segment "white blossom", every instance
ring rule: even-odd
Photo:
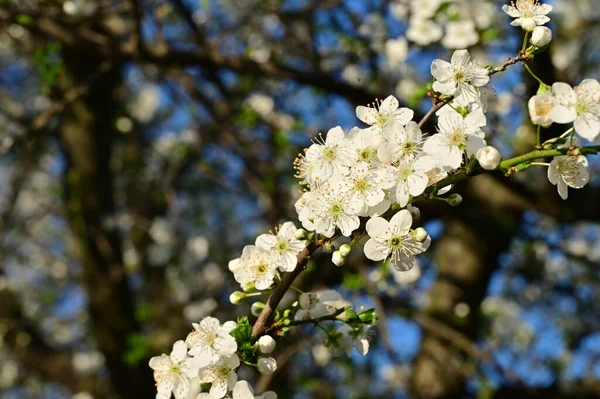
[[[187,356],[187,348],[185,342],[180,340],[174,343],[172,351],[169,357],[165,354],[151,358],[148,365],[154,370],[154,378],[156,382],[158,394],[156,398],[165,399],[171,398],[171,392],[177,399],[186,399],[189,389],[189,379],[197,375],[199,368],[197,360]]]
[[[556,100],[554,96],[550,91],[545,93],[539,94],[531,97],[528,103],[528,108],[530,117],[533,124],[542,126],[547,127],[551,125],[553,121],[551,117],[551,112],[556,103]]]
[[[538,0],[517,0],[511,4],[513,5],[503,5],[501,9],[511,17],[516,19],[511,22],[511,26],[522,26],[525,30],[532,31],[536,25],[543,25],[551,20],[547,15],[552,10],[553,6],[546,4],[540,4]]]
[[[345,348],[349,357],[352,353],[353,348],[356,348],[357,352],[363,356],[367,354],[369,350],[370,332],[369,327],[361,324],[354,328],[346,324],[345,324],[336,331],[342,334],[342,338],[340,343],[341,348]]]
[[[409,26],[406,32],[407,39],[421,46],[426,46],[441,39],[443,35],[443,31],[440,25],[433,21],[419,16],[412,16],[409,21]]]
[[[256,240],[255,245],[265,250],[270,251],[274,254],[274,261],[279,265],[279,269],[283,272],[291,272],[296,268],[297,262],[297,254],[304,249],[306,245],[306,241],[296,239],[295,235],[297,230],[295,226],[292,222],[286,222],[278,228],[277,235],[271,234],[263,234],[258,236]]]
[[[335,232],[336,227],[339,228],[343,235],[347,237],[360,226],[360,221],[358,215],[364,204],[355,198],[350,191],[345,190],[339,183],[334,185],[327,185],[316,193],[315,199],[309,203],[314,221],[314,227],[316,232],[327,237],[332,237]]]
[[[197,358],[201,368],[209,364],[215,362],[222,356],[229,356],[236,352],[237,348],[237,344],[230,332],[237,326],[229,324],[221,325],[218,319],[211,317],[206,317],[197,323],[193,323],[194,331],[189,334],[185,342],[189,348],[189,355]]]
[[[586,185],[589,180],[588,163],[587,158],[582,155],[566,155],[562,156],[554,157],[548,168],[548,178],[551,184],[556,185],[558,192],[562,199],[568,199],[568,187],[579,189]]]
[[[475,45],[479,40],[479,36],[476,30],[474,21],[470,20],[463,20],[459,21],[449,21],[446,25],[446,33],[441,42],[444,47],[451,49],[463,49]]]
[[[414,256],[423,252],[429,247],[431,240],[427,239],[422,243],[416,242],[410,231],[412,223],[412,216],[408,210],[404,209],[393,216],[389,222],[383,218],[379,217],[374,217],[369,220],[366,225],[366,229],[370,239],[365,243],[364,250],[365,256],[370,259],[376,261],[381,261],[390,258],[395,268],[399,270],[406,271],[412,269],[415,264]]]
[[[235,370],[239,367],[240,363],[237,353],[232,355],[220,358],[217,362],[210,365],[200,370],[199,377],[200,381],[204,383],[210,383],[212,384],[209,392],[210,398],[223,398],[228,391],[228,390],[233,389],[237,381],[237,375]]]
[[[390,95],[384,101],[373,103],[370,107],[360,106],[356,107],[356,114],[359,119],[365,123],[374,127],[381,129],[385,126],[387,122],[394,120],[403,125],[407,124],[414,117],[414,111],[408,108],[403,107],[399,107],[399,102],[395,97]]]
[[[484,134],[479,127],[481,123],[479,114],[469,114],[464,118],[459,114],[455,113],[453,114],[444,114],[439,119],[438,125],[439,133],[433,135],[426,140],[422,149],[427,153],[433,157],[444,167],[449,167],[453,169],[460,167],[462,160],[462,155],[465,150],[468,156],[475,154],[478,150],[486,145],[484,138]]]
[[[481,68],[471,60],[468,50],[456,50],[453,55],[450,64],[446,61],[439,59],[434,60],[431,66],[431,73],[436,79],[433,85],[433,89],[438,92],[447,95],[451,95],[459,98],[463,98],[469,102],[478,100],[478,88],[489,82],[489,73],[485,68]]]
[[[580,136],[588,140],[594,140],[600,133],[600,83],[595,79],[584,79],[577,87],[572,88],[566,83],[559,82],[552,84],[552,92],[556,100],[555,104],[550,111],[550,117],[554,122],[563,124],[573,122],[575,130]]]
[[[303,320],[311,318],[313,319],[333,314],[336,310],[335,304],[341,300],[341,296],[337,291],[330,290],[319,293],[308,292],[301,295],[298,302],[300,307],[296,313],[295,320]]]
[[[356,153],[353,149],[349,140],[346,139],[344,132],[341,127],[337,126],[329,130],[324,140],[320,136],[306,151],[305,156],[306,162],[304,166],[306,168],[306,163],[310,164],[310,168],[306,172],[313,181],[324,181],[334,175],[342,174],[347,174],[350,168],[356,160]]]
[[[252,245],[247,245],[244,249],[240,258],[233,271],[235,280],[243,286],[247,284],[254,284],[256,289],[263,290],[270,287],[274,280],[277,268],[277,264],[273,252],[265,250],[262,248]],[[233,264],[230,261],[230,270]]]
[[[384,128],[383,133],[386,141],[380,145],[377,151],[378,157],[382,162],[389,162],[396,161],[402,158],[414,158],[421,150],[423,142],[423,135],[421,130],[415,122],[411,121],[405,127],[398,123],[390,123]]]
[[[396,200],[401,207],[405,207],[408,203],[411,196],[415,197],[423,193],[428,183],[428,179],[427,172],[436,166],[434,160],[428,156],[421,156],[417,158],[403,158],[399,161],[392,164],[387,165],[382,169],[381,174],[384,188],[390,189],[394,192]]]
[[[345,192],[351,202],[355,203],[360,207],[357,213],[360,216],[365,216],[369,208],[377,205],[383,201],[385,196],[382,186],[382,182],[379,176],[378,170],[369,169],[369,165],[364,162],[359,162],[351,169],[349,175],[336,182],[342,186],[341,190]]]

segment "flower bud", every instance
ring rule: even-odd
[[[351,253],[352,247],[348,244],[344,244],[340,246],[339,251],[342,257],[346,257]]]
[[[533,30],[531,37],[531,43],[538,47],[543,47],[547,46],[550,42],[552,38],[552,31],[548,28],[544,26],[536,26]]]
[[[532,32],[535,28],[537,25],[537,24],[533,18],[524,18],[521,25],[522,29],[528,32]]]
[[[276,344],[276,342],[272,337],[268,335],[264,335],[258,339],[258,346],[261,353],[268,354],[273,352],[275,348]]]
[[[269,391],[265,392],[261,395],[262,399],[278,399],[278,397],[276,393],[272,391]]]
[[[491,146],[487,146],[478,150],[476,154],[476,158],[483,169],[489,170],[493,170],[497,168],[501,161],[502,157],[498,150]]]
[[[410,204],[408,204],[406,208],[410,213],[414,221],[415,220],[420,218],[420,211],[417,207]]]
[[[239,304],[246,298],[246,294],[244,292],[238,291],[236,291],[232,293],[229,298],[230,302],[235,305]]]
[[[455,207],[459,206],[462,202],[462,196],[458,194],[453,194],[448,197],[447,201],[451,206]]]
[[[256,317],[258,317],[264,308],[265,304],[261,302],[256,302],[251,305],[251,314]]]
[[[337,250],[333,252],[332,257],[332,262],[337,266],[343,266],[345,262],[345,260],[340,251],[338,250]]]
[[[299,240],[305,240],[307,237],[307,231],[304,229],[300,228],[296,230],[295,234],[295,238]]]
[[[428,233],[423,227],[419,227],[413,231],[413,235],[414,239],[418,242],[423,242],[427,239],[428,235]]]
[[[265,358],[266,357],[262,357],[258,359],[257,367],[260,373],[267,375],[270,375],[277,370],[277,364],[275,359],[271,357]]]
[[[248,283],[244,283],[241,287],[244,292],[250,292],[255,290],[255,287],[254,282],[246,282]]]

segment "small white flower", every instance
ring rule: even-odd
[[[426,46],[441,39],[443,35],[443,30],[440,25],[433,21],[419,16],[414,16],[409,19],[409,26],[406,32],[407,39],[421,46]]]
[[[349,136],[356,150],[357,156],[357,162],[364,162],[368,163],[370,167],[374,167],[378,165],[378,159],[377,155],[379,145],[384,142],[383,136],[378,132],[371,129],[360,129],[355,127],[349,132]],[[395,120],[389,122],[386,126],[396,122]]]
[[[383,134],[386,139],[386,141],[380,145],[377,151],[379,159],[383,162],[389,162],[396,161],[402,158],[414,158],[420,153],[423,142],[423,135],[421,130],[416,123],[411,121],[405,127],[397,123],[389,123],[384,129]]]
[[[556,103],[550,112],[550,117],[554,122],[563,124],[573,122],[575,130],[580,136],[588,140],[594,140],[600,133],[600,83],[595,79],[584,79],[578,86],[573,89],[566,83],[559,82],[552,84],[552,92],[556,100]]]
[[[414,116],[414,111],[408,108],[399,108],[399,102],[395,97],[391,95],[381,102],[376,102],[370,107],[360,106],[356,107],[356,114],[359,119],[365,123],[379,129],[383,128],[387,122],[394,120],[403,125],[407,124]]]
[[[438,59],[434,60],[431,67],[431,73],[436,79],[433,85],[433,89],[441,94],[452,95],[458,98],[463,98],[470,102],[478,100],[478,87],[483,86],[489,82],[489,72],[484,68],[480,68],[471,59],[468,50],[456,50],[453,55],[450,64],[446,61]]]
[[[385,43],[385,53],[387,60],[388,66],[392,68],[397,66],[397,64],[402,63],[407,58],[408,54],[408,43],[404,37],[400,37],[396,39],[388,39]]]
[[[344,191],[340,184],[322,186],[316,195],[315,199],[309,203],[314,221],[314,227],[316,232],[327,237],[332,237],[335,232],[336,227],[339,228],[343,235],[347,237],[360,226],[360,221],[358,215],[364,204],[355,198],[350,192]]]
[[[305,156],[306,160],[311,166],[311,170],[307,172],[313,181],[326,181],[330,176],[347,174],[349,169],[356,161],[356,153],[353,149],[350,142],[345,136],[344,132],[339,125],[329,130],[324,140],[320,136],[306,151]]]
[[[277,268],[277,264],[275,261],[273,252],[265,250],[259,247],[252,245],[247,245],[243,250],[242,255],[239,262],[239,266],[234,271],[234,279],[243,286],[249,284],[254,284],[257,290],[263,290],[270,287],[274,280]]]
[[[441,43],[445,47],[449,49],[463,49],[475,45],[479,40],[479,36],[476,30],[474,21],[470,20],[463,20],[459,21],[449,21],[446,25],[446,33]]]
[[[343,334],[341,341],[341,347],[346,349],[348,356],[351,356],[353,348],[356,348],[357,352],[363,356],[367,354],[369,350],[370,332],[369,327],[361,324],[354,328],[346,324],[345,324],[336,331]]]
[[[423,150],[437,160],[442,167],[447,167],[455,169],[461,166],[463,150],[470,156],[475,154],[478,150],[486,145],[484,138],[484,134],[479,128],[480,122],[477,120],[478,114],[470,114],[464,119],[460,114],[455,113],[451,114],[445,114],[440,117],[438,123],[439,133],[429,137],[424,143]]]
[[[232,399],[277,399],[277,395],[271,391],[266,392],[261,395],[257,396],[254,395],[254,391],[250,385],[247,381],[238,381],[233,389],[232,394]],[[203,397],[199,399],[204,399]]]
[[[200,370],[199,378],[202,383],[212,383],[209,393],[211,398],[223,398],[229,389],[233,389],[237,381],[237,375],[235,370],[239,367],[240,363],[238,356],[234,353],[233,355],[221,358],[217,362],[206,367]]]
[[[411,10],[413,14],[423,18],[429,18],[433,17],[439,8],[443,0],[411,0]]]
[[[302,294],[299,299],[299,304],[300,308],[296,313],[295,320],[304,320],[312,318],[313,319],[333,314],[336,310],[335,304],[342,299],[340,294],[332,290],[328,290],[320,293],[316,293],[310,292]]]
[[[553,185],[557,185],[558,192],[562,199],[568,199],[568,187],[579,189],[586,185],[589,180],[589,174],[587,170],[588,164],[586,157],[582,155],[576,156],[567,155],[553,158],[548,169],[548,179]]]
[[[235,327],[235,325],[228,324],[221,325],[218,319],[211,317],[206,317],[198,323],[193,323],[194,331],[189,334],[185,342],[190,349],[188,354],[198,359],[200,367],[204,367],[211,363],[216,362],[220,357],[232,355],[237,349],[237,343],[230,333]]]
[[[345,259],[344,257],[339,250],[332,252],[332,263],[337,266],[343,266],[345,263]]]
[[[265,336],[260,337],[257,342],[259,349],[261,353],[268,354],[273,352],[276,346],[276,342],[272,337],[268,335],[263,335]]]
[[[540,94],[536,95],[530,98],[528,105],[529,112],[532,123],[536,125],[540,125],[544,127],[547,127],[551,125],[553,121],[551,117],[551,112],[556,102],[554,95],[550,92]]]
[[[297,256],[300,251],[305,248],[307,242],[296,239],[295,235],[297,230],[295,226],[292,222],[286,222],[278,228],[277,235],[269,234],[263,234],[258,236],[255,243],[256,246],[272,252],[274,254],[275,262],[279,265],[279,269],[283,272],[291,272],[296,268],[297,262]]]
[[[533,31],[530,39],[532,44],[539,47],[545,47],[551,42],[552,38],[552,32],[549,28],[542,26],[536,26]]]
[[[170,357],[165,354],[151,358],[148,365],[154,370],[154,377],[157,385],[158,397],[170,398],[172,392],[177,399],[186,399],[189,389],[189,379],[195,377],[198,373],[199,367],[196,360],[187,356],[187,348],[185,342],[180,340],[174,343]]]
[[[412,217],[408,210],[403,209],[392,217],[389,222],[381,217],[374,217],[369,220],[366,225],[366,229],[370,238],[366,243],[364,247],[365,256],[369,259],[376,261],[380,261],[390,258],[395,268],[399,270],[406,271],[412,269],[415,263],[414,256],[423,252],[429,247],[431,240],[427,239],[422,243],[416,242],[410,231],[412,223]]]
[[[349,175],[335,182],[343,187],[340,189],[350,197],[350,201],[361,207],[357,213],[360,216],[365,216],[369,208],[377,205],[383,201],[385,196],[382,186],[382,182],[377,170],[370,170],[368,164],[364,162],[359,162],[351,170]]]
[[[436,166],[434,160],[428,156],[420,156],[422,157],[412,159],[408,158],[403,158],[398,162],[385,166],[381,172],[381,176],[384,188],[392,190],[394,192],[396,200],[401,207],[405,207],[408,203],[411,196],[415,197],[423,193],[428,183],[428,179],[427,172]]]
[[[497,168],[503,158],[497,149],[491,146],[487,146],[478,150],[476,154],[476,158],[483,169],[489,170],[493,170]]]
[[[538,0],[518,0],[510,5],[503,5],[502,9],[511,17],[517,18],[511,22],[511,26],[522,26],[525,30],[532,31],[536,25],[543,25],[551,20],[547,15],[552,10],[553,6],[546,4],[540,4]]]
[[[257,367],[260,373],[266,375],[270,375],[274,373],[277,369],[277,364],[275,359],[271,357],[263,357],[259,358],[257,363]]]

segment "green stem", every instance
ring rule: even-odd
[[[541,127],[539,124],[537,127],[537,132],[536,147],[539,148],[541,147]]]
[[[596,154],[600,150],[600,146],[588,146],[571,149],[569,148],[561,148],[546,150],[537,150],[512,158],[506,160],[501,162],[499,168],[503,170],[507,170],[510,168],[525,162],[532,161],[536,159],[566,155],[581,155]]]
[[[525,68],[533,78],[537,80],[541,85],[545,85],[545,84],[540,78],[536,76],[527,64],[525,64],[527,63],[523,64]]]
[[[302,295],[303,294],[305,293],[300,289],[292,285],[293,286],[290,286],[291,289]]]
[[[524,52],[526,50],[529,38],[529,32],[526,32],[524,38],[522,45],[521,51]]]

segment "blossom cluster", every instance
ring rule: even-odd
[[[369,238],[364,247],[365,257],[375,261],[389,260],[398,270],[410,270],[414,264],[414,257],[429,248],[430,240],[422,229],[412,229],[413,217],[409,210],[403,209],[389,218],[385,217],[393,205],[405,209],[414,198],[421,196],[430,186],[432,194],[443,195],[449,188],[436,192],[434,185],[487,145],[481,127],[486,125],[485,111],[486,107],[481,88],[489,81],[489,73],[472,60],[467,50],[456,50],[450,62],[435,59],[430,70],[436,79],[432,89],[451,99],[452,107],[442,107],[438,113],[438,132],[427,137],[413,119],[414,111],[400,106],[397,99],[391,96],[368,107],[360,106],[356,109],[357,118],[369,126],[365,128],[354,127],[346,134],[340,126],[330,129],[325,137],[320,136],[296,159],[297,176],[306,189],[295,205],[299,218],[304,228],[331,239],[338,231],[348,238],[361,226],[361,218],[368,218],[366,229]]]
[[[238,381],[237,370],[240,365],[240,358],[237,353],[238,349],[238,344],[232,333],[239,326],[235,321],[229,321],[221,324],[217,318],[207,317],[198,322],[193,324],[194,331],[189,334],[185,341],[181,340],[176,342],[170,355],[163,354],[152,358],[149,363],[154,372],[157,389],[157,399],[167,399],[174,395],[176,399],[186,399],[190,390],[190,380],[197,379],[200,384],[206,383],[211,384],[209,392],[200,392],[195,399],[219,399],[224,397],[230,390],[234,399],[276,399],[277,395],[273,391],[266,392],[259,396],[255,396],[251,387],[246,381]],[[275,360],[270,357],[258,357],[257,367],[262,373],[270,374],[277,368]],[[268,336],[264,336],[255,344],[262,353],[271,353],[274,348],[274,340]]]
[[[229,261],[229,268],[242,290],[234,292],[229,299],[235,305],[248,298],[269,293],[282,280],[283,274],[295,271],[316,247],[332,250],[332,263],[342,267],[357,244],[361,243],[365,257],[376,262],[388,262],[399,272],[410,271],[415,265],[415,257],[430,248],[431,239],[425,228],[414,225],[420,213],[413,203],[422,198],[442,200],[453,206],[459,205],[462,199],[458,194],[445,195],[453,188],[448,179],[467,171],[500,169],[508,174],[532,166],[532,162],[504,163],[498,150],[487,145],[483,129],[487,124],[486,86],[492,73],[505,68],[480,67],[466,50],[456,50],[449,61],[435,59],[430,67],[434,81],[431,87],[437,124],[435,133],[428,134],[420,130],[426,120],[414,121],[414,111],[401,106],[393,95],[356,109],[356,117],[367,126],[356,126],[346,132],[339,126],[331,128],[325,135],[319,134],[293,163],[303,191],[295,206],[302,229],[289,220],[271,232],[258,236],[253,244],[244,247],[240,257]],[[152,358],[150,362],[157,384],[158,398],[168,399],[173,393],[177,399],[186,397],[190,389],[190,379],[198,379],[206,392],[199,392],[197,399],[219,399],[231,394],[234,399],[272,399],[278,397],[271,391],[256,397],[247,381],[238,381],[237,371],[242,363],[255,367],[263,374],[271,374],[278,368],[275,359],[266,355],[274,351],[277,337],[284,337],[291,327],[303,324],[342,323],[342,327],[326,329],[326,347],[334,354],[350,353],[354,350],[363,355],[368,352],[371,327],[377,320],[374,309],[354,308],[337,291],[305,292],[292,287],[301,294],[288,309],[279,309],[268,317],[268,325],[253,329],[246,317],[223,323],[210,316],[193,325],[193,330],[184,341],[176,341],[171,354]],[[546,127],[552,123],[574,123],[561,137],[540,144],[538,131],[538,149],[552,148],[554,158],[550,164],[536,163],[548,167],[548,177],[563,199],[567,197],[567,187],[580,188],[589,180],[586,157],[573,149],[579,144],[573,133],[591,141],[600,134],[600,82],[587,78],[575,89],[564,83],[540,86],[540,92],[529,101],[532,123]],[[512,24],[528,30],[519,59],[529,61],[550,42],[551,36],[543,25],[549,20],[546,14],[553,8],[533,0],[520,0],[502,9],[515,19]],[[434,17],[442,1],[421,2],[421,13],[430,12]],[[258,317],[265,308],[263,302],[254,302],[251,313]],[[345,242],[336,249],[337,238]],[[532,47],[525,48],[530,38]]]

